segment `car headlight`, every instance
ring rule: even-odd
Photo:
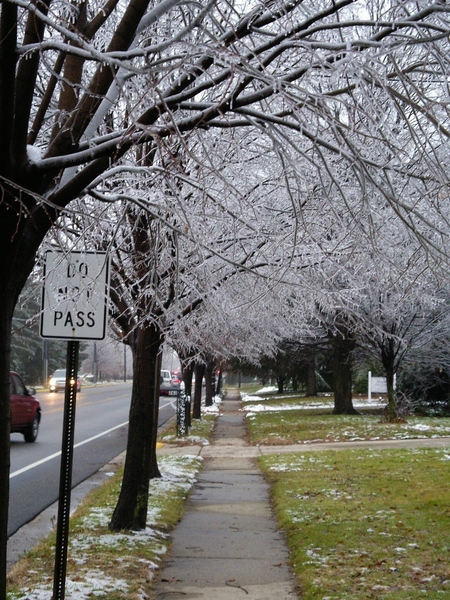
[[[56,385],[56,380],[55,378],[51,378],[49,381],[49,385],[52,386]]]

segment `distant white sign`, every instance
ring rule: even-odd
[[[383,394],[387,394],[387,382],[386,377],[372,377],[370,370],[368,373],[368,399],[370,402],[372,393]],[[394,375],[394,389],[396,389],[396,375]]]
[[[105,252],[72,252],[68,253],[49,251],[46,254],[42,303],[41,330],[41,337],[74,340],[99,340],[104,339],[106,331],[109,285],[109,261]]]
[[[387,392],[387,385],[386,378],[384,377],[376,377],[372,376],[371,379],[371,391],[374,393],[386,394]]]

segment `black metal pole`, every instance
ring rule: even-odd
[[[53,596],[53,600],[64,600],[65,594],[65,586],[68,546],[72,474],[74,439],[77,384],[78,367],[79,341],[69,341],[67,348],[67,357],[64,416],[62,439],[59,498],[56,545]]]
[[[44,339],[43,342],[43,387],[46,387],[48,384],[48,358],[49,354],[48,349],[48,343],[49,345],[48,339]]]
[[[93,355],[93,359],[94,383],[97,383],[98,379],[98,370],[97,351],[97,346],[96,342],[94,342]]]
[[[127,347],[125,343],[123,344],[124,350],[124,382],[128,381],[127,380],[127,368],[126,353]]]
[[[185,395],[185,409],[186,417],[185,415],[186,423],[186,435],[188,435],[189,427],[191,427],[192,423],[191,422],[191,410],[190,396]]]

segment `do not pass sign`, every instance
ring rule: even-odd
[[[109,284],[109,261],[105,252],[73,252],[67,253],[61,252],[50,251],[46,252],[42,305],[41,328],[41,336],[45,338],[54,338],[72,340],[97,340],[104,339],[106,332]]]

